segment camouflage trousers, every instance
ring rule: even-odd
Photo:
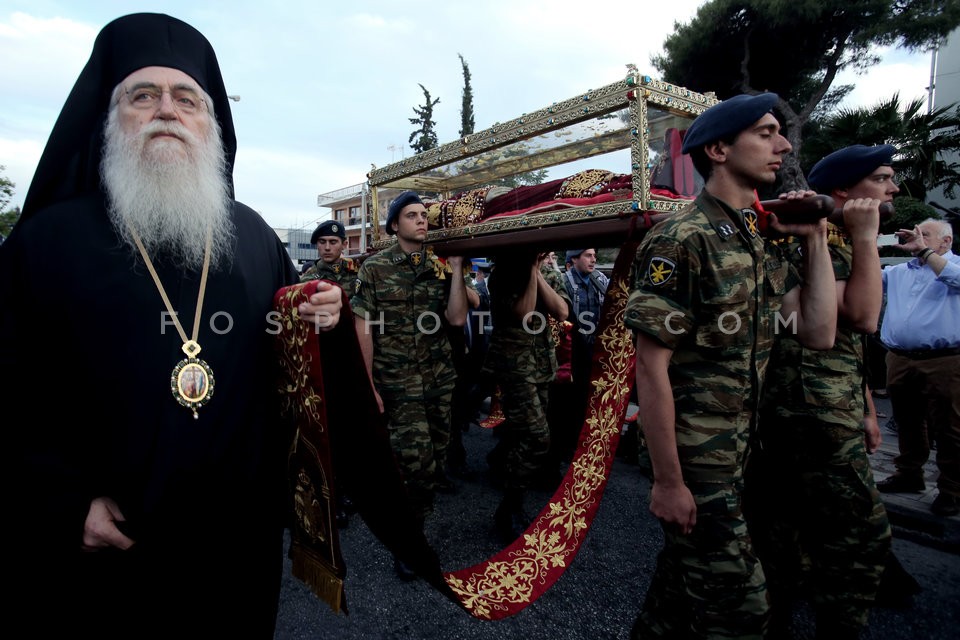
[[[631,640],[658,638],[674,640],[701,638],[760,639],[764,637],[769,609],[763,571],[753,549],[741,508],[741,483],[687,483],[697,503],[697,520],[692,532],[685,536],[672,527],[663,526],[664,547],[658,557],[655,572],[642,609],[631,631]]]
[[[754,448],[746,470],[745,508],[754,543],[768,580],[774,624],[777,628],[789,623],[794,602],[801,596],[812,601],[815,607],[819,637],[833,630],[832,636],[856,633],[866,624],[890,550],[891,533],[887,515],[875,485],[866,450],[863,430],[809,418],[774,418],[776,426],[763,435],[763,449]]]
[[[505,489],[527,489],[538,472],[546,461],[550,446],[550,433],[546,412],[549,394],[549,383],[535,383],[523,380],[500,380],[501,406],[505,419],[503,424],[505,428],[503,446],[506,450],[504,485]]]
[[[432,512],[434,495],[438,478],[444,473],[447,449],[450,439],[452,389],[440,395],[424,399],[383,399],[388,419],[388,429],[391,445],[401,470],[412,501],[419,516],[423,517]]]

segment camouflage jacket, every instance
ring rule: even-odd
[[[676,438],[685,480],[723,481],[740,476],[775,335],[775,323],[783,295],[800,281],[797,273],[775,245],[769,244],[758,232],[756,215],[752,210],[736,211],[704,191],[691,206],[652,227],[637,250],[630,277],[631,289],[625,313],[625,322],[632,330],[645,333],[674,351],[668,370],[676,407]]]
[[[355,285],[358,269],[355,262],[350,259],[343,258],[331,264],[319,260],[300,277],[300,283],[316,279],[329,280],[338,283],[347,295],[349,300],[355,292]]]
[[[494,270],[490,277],[489,284],[493,329],[490,343],[483,369],[487,373],[492,373],[501,381],[517,380],[537,384],[551,382],[554,378],[557,370],[556,345],[547,311],[539,300],[535,308],[537,314],[529,318],[525,328],[522,319],[516,318],[512,308],[524,290],[516,286],[505,286],[501,279],[512,275],[502,270]],[[546,281],[565,301],[570,308],[571,303],[560,272],[552,269],[540,269]]]
[[[456,378],[444,315],[449,293],[450,274],[443,262],[427,251],[406,254],[395,244],[364,260],[357,277],[356,290],[350,304],[354,313],[367,319],[373,336],[373,376],[377,389],[385,399],[416,399],[441,395],[453,389]]]
[[[782,417],[812,417],[824,421],[842,425],[854,430],[861,430],[864,408],[864,373],[863,336],[841,322],[838,324],[834,348],[823,351],[806,349],[788,334],[782,335],[774,350],[771,366],[778,373],[770,378],[764,392],[763,404],[764,414]],[[839,246],[831,244],[830,249],[835,278],[839,280],[848,280],[851,274],[853,255],[849,245]],[[799,244],[791,242],[785,245],[785,252],[788,258],[802,274],[802,256],[799,251]]]

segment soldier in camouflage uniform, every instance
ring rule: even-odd
[[[694,203],[651,229],[636,253],[625,320],[636,336],[639,414],[652,465],[651,512],[661,520],[665,542],[646,599],[632,631],[632,638],[763,638],[768,617],[764,575],[752,548],[741,505],[744,468],[779,312],[788,317],[795,313],[798,336],[806,345],[824,348],[831,346],[836,320],[836,302],[824,223],[782,225],[771,216],[768,223],[778,230],[803,237],[808,280],[801,298],[797,272],[761,234],[753,206],[758,185],[774,182],[782,157],[791,148],[771,111],[778,98],[773,94],[739,95],[706,110],[687,130],[683,146],[707,184]]]
[[[403,192],[390,204],[386,225],[387,232],[397,236],[396,243],[365,260],[360,268],[352,301],[360,344],[380,404],[387,414],[390,438],[412,499],[422,518],[431,512],[434,492],[443,475],[446,449],[450,438],[451,398],[456,379],[446,325],[462,328],[466,321],[467,305],[461,257],[449,257],[445,263],[422,247],[427,231],[426,209],[415,192]]]
[[[547,316],[562,321],[570,314],[570,302],[560,272],[541,266],[545,255],[513,254],[498,258],[489,282],[493,328],[483,372],[492,376],[500,388],[505,431],[500,446],[504,446],[504,498],[495,513],[495,529],[505,543],[512,541],[526,529],[530,521],[523,511],[524,493],[546,460],[550,445],[550,432],[546,417],[549,387],[557,371],[555,344]]]
[[[315,279],[329,280],[338,283],[350,299],[354,293],[358,268],[353,260],[342,257],[346,238],[345,231],[343,225],[336,221],[325,221],[316,228],[311,237],[311,244],[317,247],[319,258],[300,278],[300,283]]]
[[[778,341],[770,365],[777,372],[764,391],[758,435],[762,446],[755,451],[747,471],[745,502],[748,523],[767,578],[771,601],[773,637],[791,637],[789,628],[797,585],[803,580],[815,605],[817,638],[856,639],[866,623],[890,549],[891,534],[886,512],[876,487],[867,456],[880,445],[880,431],[865,380],[864,348],[866,335],[876,332],[882,300],[881,269],[876,241],[879,229],[879,204],[891,201],[898,189],[893,182],[892,145],[869,147],[858,145],[831,154],[813,166],[808,182],[820,192],[830,194],[844,210],[843,227],[830,226],[829,246],[835,276],[839,317],[835,346],[827,351],[809,350],[788,334]],[[803,274],[800,246],[791,238],[784,242],[785,253]],[[809,565],[808,576],[801,576],[801,567]]]
[[[320,224],[311,235],[311,242],[318,250],[318,260],[300,276],[300,283],[316,279],[332,281],[340,286],[349,300],[354,294],[358,267],[353,260],[342,257],[346,239],[345,229],[340,222],[329,220]],[[353,509],[353,502],[348,493],[347,488],[343,483],[338,483],[336,522],[341,529],[349,526],[349,514]]]

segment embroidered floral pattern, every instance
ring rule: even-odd
[[[628,402],[634,372],[635,356],[631,332],[624,326],[623,319],[628,293],[629,258],[634,254],[636,243],[628,243],[622,250],[610,286],[596,346],[600,351],[593,377],[587,419],[576,454],[560,487],[523,536],[487,562],[466,569],[445,574],[445,579],[469,612],[477,618],[498,619],[517,613],[543,593],[560,577],[579,549],[598,507],[612,464]]]

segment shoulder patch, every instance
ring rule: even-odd
[[[657,286],[665,284],[674,274],[676,267],[676,263],[667,258],[660,256],[654,256],[650,261],[647,273],[647,277],[652,285]]]
[[[362,286],[362,282],[358,277],[355,281],[354,286],[354,293],[355,295],[360,293]]]
[[[741,210],[748,233],[753,237],[757,237],[759,232],[758,225],[758,215],[753,209],[747,208]]]

